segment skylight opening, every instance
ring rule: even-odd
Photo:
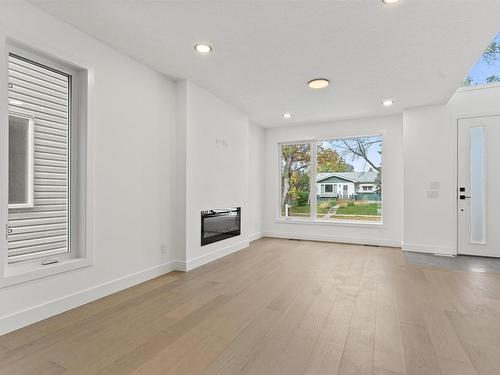
[[[465,87],[495,83],[500,82],[500,33],[498,33],[491,43],[490,43],[477,63],[469,72],[465,78],[463,83]]]

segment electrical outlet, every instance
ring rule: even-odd
[[[161,244],[160,247],[160,254],[162,255],[166,255],[167,253],[167,246],[165,244]]]

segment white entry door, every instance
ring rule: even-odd
[[[458,119],[458,191],[457,195],[458,203],[458,254],[464,254],[494,257],[500,257],[500,115],[492,116]]]

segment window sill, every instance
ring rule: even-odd
[[[384,229],[385,227],[384,222],[364,222],[343,220],[341,221],[330,221],[315,219],[290,219],[276,218],[274,223],[283,224],[293,224],[316,225],[336,226],[347,227],[369,228],[376,229]]]
[[[493,82],[491,83],[485,83],[476,85],[460,87],[455,91],[458,92],[464,92],[477,90],[486,89],[496,88],[500,87],[500,83],[498,82]]]
[[[56,264],[48,265],[42,265],[38,263],[21,263],[10,264],[6,266],[3,279],[0,280],[0,288],[6,287],[58,274],[86,267],[90,266],[92,264],[89,258],[77,258],[75,259],[70,259],[64,260]]]

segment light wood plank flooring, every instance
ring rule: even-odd
[[[399,249],[276,239],[263,239],[252,243],[250,248],[188,273],[172,273],[4,336],[0,338],[0,375],[35,374],[114,374],[118,375],[135,374],[284,374],[467,375],[500,374],[500,275],[496,273],[474,273],[458,270],[410,266]]]

